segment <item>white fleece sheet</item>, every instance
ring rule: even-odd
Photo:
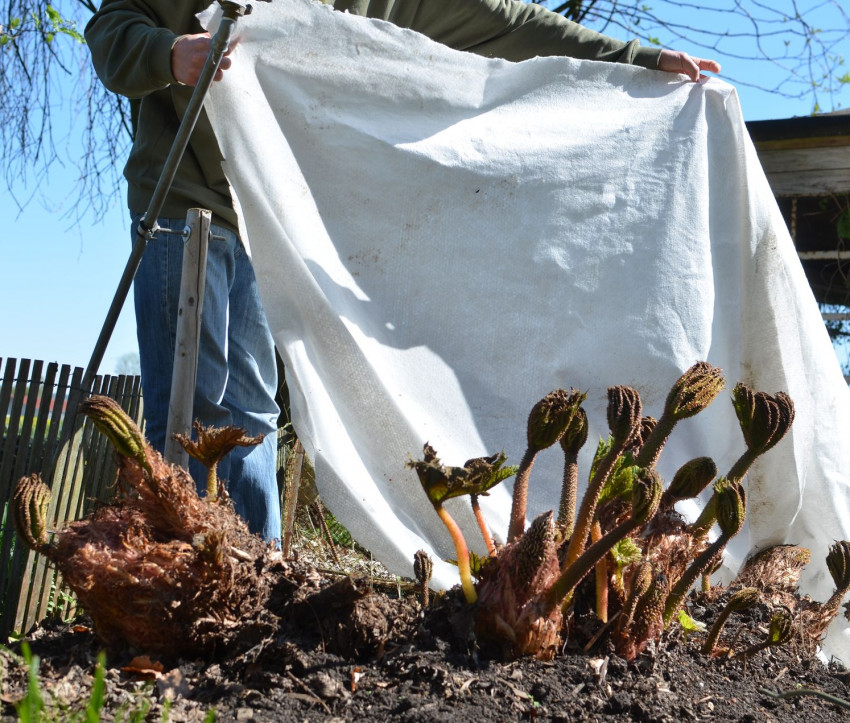
[[[517,64],[460,53],[392,25],[338,13],[309,0],[275,0],[239,22],[241,38],[224,81],[215,85],[208,104],[243,220],[271,327],[286,364],[296,430],[314,464],[322,499],[356,539],[396,573],[411,575],[413,552],[424,548],[438,560],[455,556],[448,536],[406,463],[429,440],[447,465],[504,449],[514,464],[523,456],[527,413],[535,401],[557,386],[585,389],[592,432],[581,461],[585,477],[596,440],[605,433],[606,387],[624,383],[640,390],[646,414],[660,415],[666,391],[683,370],[700,359],[724,368],[729,392],[738,380],[770,393],[785,389],[796,403],[793,432],[754,466],[748,477],[748,527],[731,545],[727,568],[734,570],[749,550],[783,542],[807,545],[814,555],[803,589],[823,601],[833,588],[823,560],[832,541],[850,537],[849,394],[810,290],[744,125],[735,89],[715,79],[695,84],[676,76],[624,65],[546,57]],[[711,455],[724,473],[745,447],[726,391],[706,412],[678,425],[659,467],[666,478],[693,456]],[[531,478],[529,518],[558,504],[562,462],[558,447],[540,455]],[[484,509],[497,535],[506,534],[510,484],[484,499]],[[847,622],[840,615],[826,648],[850,663]],[[477,551],[483,551],[466,500],[449,503]],[[435,583],[445,586],[458,582],[455,567],[435,564]]]

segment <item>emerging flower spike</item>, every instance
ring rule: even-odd
[[[547,395],[534,405],[529,415],[527,426],[527,449],[521,461],[514,487],[508,535],[508,542],[516,540],[523,534],[527,507],[528,485],[530,475],[537,453],[559,441],[575,416],[584,397],[580,392],[557,389]]]
[[[148,446],[141,432],[136,424],[116,401],[109,397],[101,395],[92,395],[81,403],[79,409],[81,413],[85,414],[108,439],[118,454],[124,457],[134,459],[151,475],[151,467],[148,457]]]
[[[742,383],[738,383],[733,391],[733,404],[748,449],[733,466],[728,475],[730,478],[741,479],[756,458],[774,447],[785,435],[792,425],[795,414],[793,402],[787,394],[780,392],[772,396],[763,392],[754,392]]]
[[[730,539],[742,529],[745,519],[746,499],[744,489],[738,481],[721,478],[714,484],[716,514],[721,533],[715,541],[695,559],[672,589],[665,604],[664,618],[665,626],[670,622],[681,606],[683,599],[699,577],[712,566]]]
[[[246,447],[259,445],[265,436],[247,437],[245,429],[230,426],[222,428],[206,427],[202,425],[196,420],[193,425],[197,438],[196,442],[181,434],[175,434],[174,437],[190,456],[203,464],[208,469],[206,493],[208,501],[216,501],[219,495],[218,486],[217,466],[221,459],[237,446]]]
[[[12,500],[12,510],[16,529],[23,542],[32,550],[38,552],[42,551],[48,546],[47,519],[47,513],[51,498],[51,491],[36,473],[19,479]]]
[[[710,457],[699,457],[686,462],[675,474],[669,486],[662,497],[661,508],[668,508],[678,501],[697,497],[717,475],[717,466]]]
[[[425,609],[429,604],[429,595],[430,591],[429,586],[433,568],[433,562],[430,556],[424,550],[420,550],[415,553],[413,566],[415,578],[419,585],[422,598],[422,604]]]
[[[715,621],[706,639],[702,648],[702,652],[707,655],[712,655],[722,630],[732,613],[749,609],[757,604],[761,595],[758,589],[749,587],[737,591],[731,595],[725,606]]]
[[[639,466],[654,466],[657,462],[664,444],[678,421],[696,415],[710,405],[724,387],[725,383],[722,370],[706,362],[697,362],[678,379],[667,396],[664,411],[655,428],[641,449],[635,461]]]

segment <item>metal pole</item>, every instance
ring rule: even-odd
[[[102,360],[141,260],[148,241],[156,231],[156,220],[159,216],[190,138],[201,112],[206,95],[228,47],[238,17],[247,13],[246,7],[236,2],[222,2],[223,14],[220,25],[213,39],[208,57],[187,107],[147,209],[138,226],[132,251],[122,276],[83,378],[83,390],[89,390]]]
[[[132,250],[82,379],[81,388],[70,395],[68,407],[69,414],[65,423],[49,468],[43,471],[46,477],[52,474],[55,463],[63,447],[72,436],[77,424],[77,408],[82,397],[90,392],[98,370],[139,266],[148,241],[156,231],[156,220],[160,214],[193,130],[200,115],[206,95],[228,47],[238,18],[251,13],[251,6],[229,0],[219,0],[223,13],[218,29],[213,38],[208,56],[187,107],[147,209],[138,226]]]
[[[208,210],[190,209],[187,216],[188,237],[184,247],[178,317],[176,331],[175,351],[164,453],[165,460],[188,469],[189,455],[173,437],[174,433],[189,434],[193,419],[193,405],[196,382],[199,345],[211,214]]]

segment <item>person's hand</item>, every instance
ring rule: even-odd
[[[664,49],[661,53],[658,66],[659,70],[675,73],[680,73],[688,76],[691,80],[697,82],[700,78],[700,72],[704,70],[714,73],[719,73],[721,69],[719,64],[714,60],[698,58],[683,52]]]
[[[172,47],[171,54],[171,66],[172,74],[179,83],[190,86],[194,86],[198,80],[209,53],[212,40],[208,33],[180,36]],[[230,67],[232,61],[227,57],[234,47],[232,43],[215,74],[214,80],[219,81],[223,76],[223,71]]]

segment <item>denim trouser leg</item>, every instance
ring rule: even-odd
[[[281,528],[279,500],[275,471],[277,418],[280,410],[274,400],[277,382],[274,344],[264,315],[252,266],[235,232],[213,225],[209,249],[193,415],[204,425],[220,427],[230,425],[244,428],[250,436],[265,434],[263,443],[255,447],[237,447],[220,462],[218,472],[234,502],[237,512],[247,520],[251,529],[270,540],[280,538]],[[148,244],[134,282],[134,292],[146,421],[146,435],[156,450],[164,449],[174,353],[183,250],[182,235],[159,233]],[[205,487],[205,470],[193,459],[189,467],[200,491]],[[182,231],[186,219],[160,218],[159,226]],[[133,233],[139,221],[135,216],[133,222]]]

